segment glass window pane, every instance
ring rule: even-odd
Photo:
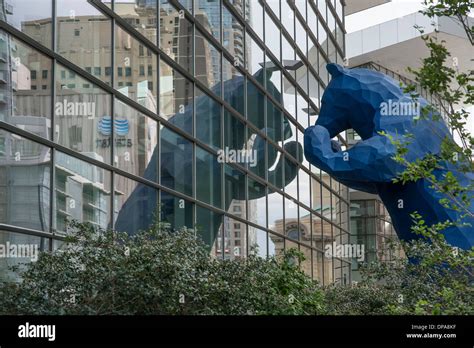
[[[246,217],[245,198],[246,200],[246,189],[245,174],[241,171],[229,165],[225,165],[225,210],[233,214],[245,219]]]
[[[229,0],[229,2],[237,12],[238,13],[243,17],[244,15],[245,0]]]
[[[238,150],[242,149],[244,144],[246,140],[245,135],[245,124],[230,113],[231,112],[226,111],[224,113],[224,146],[231,150]]]
[[[295,21],[296,27],[296,43],[301,51],[306,56],[307,45],[306,44],[306,30],[304,30],[303,26],[299,20],[300,19],[296,19]]]
[[[50,231],[50,190],[51,156],[50,149],[37,143],[0,129],[0,222],[12,225],[43,231]]]
[[[264,71],[262,68],[264,65],[264,59],[265,59],[263,50],[247,32],[246,39],[246,65],[247,69],[255,78],[259,82],[263,85],[264,83]]]
[[[191,14],[193,10],[193,0],[178,0],[178,2],[182,4]]]
[[[160,129],[160,146],[161,154],[160,158],[161,168],[161,184],[165,186],[188,195],[192,196],[193,191],[192,187],[193,169],[192,160],[193,156],[192,143],[168,128],[161,126]]]
[[[283,254],[285,247],[285,242],[284,238],[279,235],[270,232],[269,234],[268,232],[268,251],[269,249],[268,256],[271,257],[280,258],[284,255]]]
[[[128,33],[120,27],[116,25],[115,30],[115,87],[121,93],[155,113],[157,112],[157,88],[156,84],[157,70],[157,56],[154,54],[140,42],[136,40]],[[125,72],[129,71],[131,73],[120,76],[118,71],[121,67]],[[145,74],[145,66],[147,69],[147,74]],[[121,83],[126,86],[121,87]]]
[[[295,200],[284,197],[285,205],[285,226],[284,233],[289,240],[296,241],[301,241],[301,232],[299,228],[298,221],[298,206]],[[291,247],[297,247],[295,244]],[[276,232],[282,232],[281,230]]]
[[[194,15],[197,21],[210,33],[220,42],[220,14],[221,4],[219,0],[211,0],[213,1],[205,0],[195,0],[195,9]]]
[[[115,122],[114,128],[115,134],[114,153],[115,157],[114,161],[114,165],[133,174],[141,176],[152,181],[158,181],[157,167],[158,161],[157,146],[158,126],[157,122],[131,107],[121,101],[115,100],[114,112]]]
[[[295,0],[295,4],[299,12],[303,18],[304,19],[306,19],[306,5],[307,1],[305,0]]]
[[[276,63],[269,59],[267,59],[265,63],[266,67],[266,84],[265,86],[270,95],[274,97],[278,102],[281,102],[281,76],[282,78],[281,70],[277,67]]]
[[[193,121],[193,84],[181,74],[162,61],[160,61],[160,116],[164,118],[184,131],[192,135]]]
[[[249,176],[248,179],[248,194],[248,219],[252,222],[264,227],[268,226],[267,225],[267,216],[266,187],[262,184]]]
[[[224,100],[232,106],[235,110],[244,115],[245,103],[245,97],[244,88],[245,80],[242,75],[228,60],[224,58],[223,61],[223,78]]]
[[[304,171],[299,169],[298,174],[299,180],[298,184],[299,196],[299,201],[309,207],[310,207],[310,198],[311,193],[310,186],[310,176]]]
[[[255,161],[247,166],[249,170],[263,179],[266,179],[266,172],[267,172],[265,163],[267,142],[261,135],[257,135],[252,129],[248,128],[249,139],[247,143],[246,149],[251,152],[252,156],[254,156]]]
[[[251,1],[246,1],[246,20],[250,25],[257,35],[263,40],[263,23],[264,13],[262,5],[260,1],[255,1],[249,0]]]
[[[167,0],[161,0],[160,9],[160,48],[169,56],[184,68],[191,73],[193,72],[193,25],[185,16],[181,16],[176,8],[170,4]]]
[[[252,123],[259,129],[263,130],[265,126],[264,108],[265,100],[264,94],[250,81],[248,79],[247,84],[247,119]]]
[[[15,266],[20,268],[20,271],[25,269],[25,268],[29,262],[35,262],[40,252],[48,250],[48,239],[30,235],[11,232],[4,230],[0,230],[0,245],[4,246],[8,245],[11,247],[15,246],[19,250],[23,250],[21,257],[16,256],[4,255],[0,258],[0,282],[15,282],[20,281],[19,273],[11,270],[11,267]]]
[[[222,6],[222,10],[223,34],[222,44],[232,55],[235,60],[242,66],[244,65],[244,34],[245,36],[244,28],[241,24],[230,12],[225,6]]]
[[[221,105],[212,98],[198,88],[196,90],[196,138],[217,150],[221,148]]]
[[[196,198],[204,202],[220,208],[222,203],[222,179],[221,169],[222,165],[218,161],[217,156],[214,155],[196,146],[196,175],[197,181],[196,194]]]
[[[283,230],[283,197],[280,193],[270,190],[268,197],[268,228],[281,233]]]
[[[157,0],[121,0],[119,1],[115,1],[114,8],[115,12],[126,20],[128,24],[129,24],[152,42],[156,44],[157,42]]]
[[[114,214],[114,224],[115,230],[122,232],[126,232],[130,234],[134,234],[141,230],[146,230],[154,221],[158,208],[158,191],[154,188],[116,174],[114,178],[115,191]]]
[[[161,211],[161,221],[170,224],[171,229],[180,230],[186,228],[192,229],[194,227],[193,212],[193,204],[186,200],[175,196],[166,192],[161,191],[161,203],[160,207]]]
[[[211,256],[221,259],[223,254],[223,222],[223,215],[197,205],[196,208],[196,230],[197,234],[204,242],[209,248]]]
[[[298,153],[298,147],[296,146],[297,140],[297,129],[295,124],[285,115],[283,115],[283,146],[285,149],[293,158],[297,159],[302,156],[303,155]],[[292,173],[295,175],[297,173]]]
[[[258,256],[262,258],[266,258],[268,256],[267,253],[268,236],[266,231],[250,226],[248,226],[248,242],[249,254]]]
[[[100,68],[94,70],[94,75],[105,82],[110,82],[111,77],[104,74],[105,68],[111,66],[111,39],[112,35],[111,28],[111,21],[93,6],[87,2],[81,1],[57,0],[56,2],[57,20],[56,18],[57,47],[56,52],[75,64],[84,69],[88,67]]]
[[[52,44],[51,40],[52,38],[52,0],[37,0],[33,2],[30,0],[16,0],[13,2],[4,2],[5,9],[6,21],[17,29],[21,31],[46,47],[51,48]]]
[[[110,227],[110,212],[111,174],[106,170],[91,164],[57,151],[55,154],[55,214],[56,230],[59,232],[66,232],[66,221],[71,219],[92,224],[98,228],[106,229]]]
[[[285,76],[283,76],[283,96],[282,94],[283,105],[288,112],[296,119],[296,89],[292,82]]]
[[[280,16],[280,0],[266,0],[266,2],[268,6],[277,17],[278,19]],[[283,0],[285,1],[287,0]]]
[[[247,257],[247,225],[243,223],[238,220],[233,219],[227,216],[224,216],[224,225],[225,229],[224,238],[224,259],[231,260]]]
[[[56,64],[56,80],[55,127],[54,136],[55,142],[74,150],[83,153],[88,156],[110,164],[111,135],[112,127],[110,120],[111,110],[111,95],[107,93],[103,90],[76,75],[73,83],[67,78],[62,78],[60,71],[70,71],[63,66]]]
[[[274,185],[279,188],[283,188],[284,186],[283,176],[284,176],[282,163],[284,157],[283,153],[274,146],[272,144],[268,144],[268,181]]]
[[[266,12],[265,17],[265,44],[270,50],[276,58],[278,60],[280,60],[280,51],[281,37],[279,29]]]
[[[288,32],[291,38],[294,38],[294,24],[295,18],[293,10],[290,7],[287,1],[285,0],[281,2],[281,12],[282,14],[281,19],[283,28]]]
[[[267,99],[267,126],[266,130],[267,132],[267,136],[271,139],[277,142],[283,139],[282,129],[283,123],[283,118],[281,110],[277,107],[274,103]]]
[[[8,47],[0,44],[0,49],[7,59],[11,59],[11,75],[7,66],[1,67],[1,66],[7,64],[0,61],[0,78],[5,84],[0,84],[0,91],[2,91],[4,96],[12,96],[12,100],[6,100],[6,103],[0,105],[0,120],[13,124],[37,135],[47,138],[51,138],[51,111],[52,61],[42,54],[12,37],[6,35],[11,39],[10,43],[11,53],[8,51]]]
[[[196,71],[195,74],[196,78],[217,95],[221,95],[221,53],[198,31],[196,31],[196,37],[195,44],[196,46],[194,55],[195,59],[195,67]]]

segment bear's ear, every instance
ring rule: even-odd
[[[344,74],[345,70],[343,67],[337,64],[333,63],[330,63],[326,65],[327,70],[333,78],[334,78],[340,75]]]

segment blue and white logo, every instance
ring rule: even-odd
[[[119,136],[126,136],[129,132],[129,123],[127,119],[115,119],[114,122],[114,126],[115,134]],[[111,125],[112,121],[110,116],[104,116],[99,120],[98,125],[98,129],[99,133],[105,136],[110,136],[111,134]]]

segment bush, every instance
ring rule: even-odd
[[[322,287],[308,277],[298,266],[304,256],[292,248],[281,257],[265,259],[251,255],[244,259],[222,261],[212,258],[206,245],[190,230],[174,231],[159,224],[134,236],[110,231],[98,231],[89,224],[71,223],[75,233],[57,251],[41,253],[37,262],[14,268],[21,278],[18,282],[5,282],[0,284],[0,314],[34,314],[59,315],[63,314],[108,315],[159,314],[204,315],[315,315],[432,314],[474,314],[474,304],[472,268],[473,251],[455,250],[444,242],[441,235],[432,235],[429,243],[424,239],[407,243],[404,248],[411,261],[401,259],[388,263],[377,262],[366,265],[362,270],[363,280],[358,284],[347,286],[333,285]]]
[[[22,280],[16,283],[3,283],[0,287],[0,314],[95,314],[99,315],[120,314],[126,315],[139,314],[186,314],[190,315],[211,314],[240,315],[245,314],[320,314],[324,312],[322,290],[297,267],[302,255],[292,250],[279,260],[274,258],[264,259],[254,256],[239,260],[230,261],[214,260],[205,246],[191,231],[173,231],[162,225],[157,225],[134,236],[110,231],[98,232],[89,224],[72,223],[71,227],[76,230],[73,237],[69,237],[62,248],[50,253],[42,253],[37,262],[28,264],[21,270],[17,268]]]

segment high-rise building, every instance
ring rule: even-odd
[[[28,240],[44,249],[56,249],[67,230],[67,218],[90,222],[100,228],[112,228],[132,233],[147,227],[155,216],[177,229],[192,228],[208,245],[213,256],[223,259],[243,257],[253,254],[263,257],[280,255],[286,248],[298,248],[306,257],[303,271],[323,283],[351,281],[351,259],[324,255],[326,243],[347,243],[350,239],[349,190],[310,164],[303,157],[303,131],[317,119],[321,96],[329,80],[325,65],[329,62],[344,63],[344,29],[343,2],[336,0],[301,1],[197,0],[192,1],[162,0],[64,0],[0,1],[0,176],[5,179],[0,182],[0,241]],[[1,264],[1,274],[6,275],[5,267],[17,261],[5,259]]]

